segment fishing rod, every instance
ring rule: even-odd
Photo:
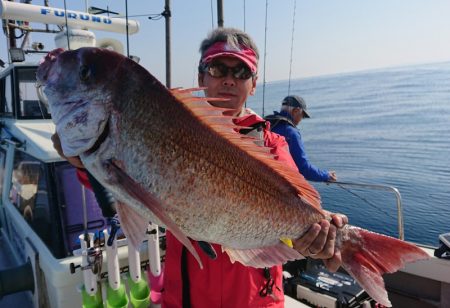
[[[296,5],[297,1],[295,0],[294,0],[293,17],[292,25],[291,44],[290,59],[289,72],[288,91],[287,95],[290,95],[291,82],[292,70],[293,55],[294,41],[295,20],[296,10]]]
[[[262,107],[262,115],[264,118],[265,112],[265,97],[266,77],[266,67],[267,47],[267,26],[268,6],[268,0],[266,0],[265,20],[265,27],[264,46],[264,58],[263,77],[263,88]]]
[[[88,228],[87,206],[85,186],[81,185],[82,204],[83,216],[83,224],[84,232],[79,237],[81,248],[82,261],[81,262],[81,268],[83,275],[84,284],[81,289],[82,299],[83,305],[86,307],[102,307],[102,297],[101,290],[98,286],[98,279],[100,275],[103,257],[102,252],[99,246],[94,244],[94,233],[89,233]]]
[[[87,219],[88,221],[87,214],[86,195],[85,190],[85,186],[83,185],[81,185],[82,200],[83,218],[84,239],[87,245],[87,249],[88,248],[92,247],[89,233],[88,232]]]

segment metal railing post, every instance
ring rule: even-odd
[[[398,231],[398,235],[399,239],[404,240],[404,228],[402,206],[402,202],[401,195],[398,189],[392,186],[387,185],[375,184],[360,183],[348,182],[327,182],[327,184],[332,184],[345,186],[365,188],[369,188],[377,190],[389,191],[394,193],[396,197],[397,209]]]

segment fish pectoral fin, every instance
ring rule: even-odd
[[[149,192],[144,189],[141,184],[137,182],[133,179],[113,162],[109,161],[105,162],[105,166],[109,171],[112,176],[112,178],[116,185],[120,185],[132,198],[137,200],[146,206],[172,233],[192,254],[199,264],[200,268],[203,269],[203,265],[197,252],[188,238],[176,224],[166,213],[161,201],[160,201]]]
[[[203,241],[198,241],[198,244],[201,249],[207,254],[207,256],[213,260],[214,260],[217,258],[217,254],[215,250],[211,244],[207,242]]]
[[[121,228],[128,239],[132,243],[134,247],[139,247],[145,237],[146,232],[149,222],[145,219],[138,213],[132,208],[125,203],[117,201],[117,207],[116,207],[119,218]]]
[[[281,242],[273,246],[270,246],[258,248],[248,249],[236,249],[228,248],[224,247],[223,249],[228,255],[233,264],[236,260],[244,265],[253,267],[258,268],[270,267],[282,264],[288,261],[300,259],[304,259],[304,257],[296,250],[288,246],[282,242]]]

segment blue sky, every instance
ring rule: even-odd
[[[446,0],[375,0],[371,1],[351,0],[328,1],[320,0],[297,0],[292,65],[292,78],[297,78],[411,64],[446,61],[450,61],[450,1]],[[260,50],[260,83],[263,79],[264,51],[266,55],[265,74],[267,82],[289,78],[289,70],[294,0],[268,0],[267,49],[264,48],[266,0],[224,0],[224,16],[225,26],[244,28],[255,40]],[[196,85],[196,67],[199,55],[198,50],[200,42],[213,27],[217,25],[216,0],[172,0],[172,86],[190,87]],[[130,36],[130,53],[141,57],[141,64],[163,82],[165,81],[165,32],[164,20],[152,21],[144,17],[136,17],[141,26],[140,33]],[[145,1],[141,0],[128,0],[129,15],[154,14],[163,12],[164,0]],[[98,0],[88,1],[89,5],[110,9],[121,13],[125,13],[125,1]],[[51,35],[33,34],[33,41],[43,41],[46,46],[52,47]],[[97,38],[113,37],[125,43],[125,36],[96,30]],[[67,1],[68,9],[75,10],[84,10],[85,1]],[[0,46],[0,57],[6,60],[6,44],[3,36]],[[51,6],[63,8],[63,1],[50,1]],[[36,5],[43,5],[43,1],[32,1]]]

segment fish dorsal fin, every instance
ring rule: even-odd
[[[239,130],[243,128],[235,124],[232,120],[236,117],[224,115],[224,112],[229,111],[230,109],[215,107],[208,103],[208,101],[224,101],[225,99],[212,98],[206,97],[199,97],[192,95],[192,92],[203,90],[205,88],[198,88],[182,89],[179,88],[171,90],[172,95],[176,98],[197,118],[221,136],[247,153],[254,158],[266,164],[275,171],[289,183],[296,191],[301,199],[305,202],[316,208],[321,208],[319,194],[304,178],[298,171],[277,160],[271,152],[271,148],[259,146],[255,143],[256,139],[239,133]]]

